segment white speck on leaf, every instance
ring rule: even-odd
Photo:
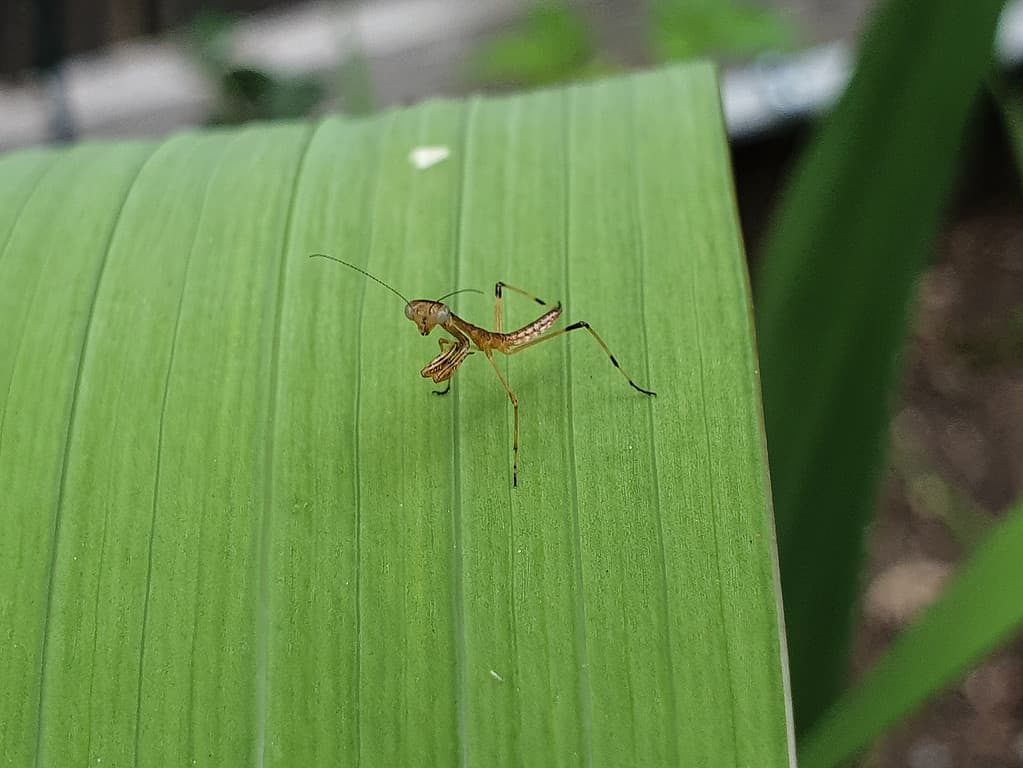
[[[409,155],[409,161],[417,170],[425,170],[447,159],[450,155],[450,149],[445,146],[424,146],[413,149]]]
[[[496,680],[500,682],[504,682],[503,677],[502,677],[494,670],[490,670],[490,675]]]

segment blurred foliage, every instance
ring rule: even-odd
[[[520,24],[484,43],[473,57],[470,69],[474,79],[490,85],[536,86],[595,76],[622,69],[623,65],[601,49],[595,38],[584,9],[565,2],[540,2],[534,5]],[[661,0],[652,4],[646,21],[648,50],[641,52],[648,61],[673,61],[698,57],[749,56],[770,50],[789,50],[795,47],[798,36],[787,18],[773,10],[754,8],[727,0]]]
[[[506,85],[537,86],[579,78],[601,67],[596,66],[597,48],[590,28],[580,10],[565,4],[539,3],[532,8],[520,24],[486,42],[474,55],[471,67],[476,78],[485,82]]]
[[[899,375],[898,356],[904,345],[918,279],[933,253],[933,244],[960,161],[965,126],[990,70],[993,40],[1003,2],[987,0],[966,6],[959,0],[893,0],[881,6],[863,40],[854,79],[802,158],[781,204],[761,260],[756,293],[757,330],[790,658],[793,704],[799,731],[806,733],[847,685],[850,632],[862,574],[864,535],[875,514],[890,420],[890,400]],[[933,668],[933,676],[914,679],[917,693],[936,681],[946,685],[948,668]],[[965,645],[957,663],[985,643]],[[1004,626],[993,621],[992,637]]]
[[[834,768],[850,764],[850,760],[927,700],[961,677],[968,669],[1008,640],[1023,621],[1023,606],[1013,586],[1023,580],[1023,562],[1018,555],[1023,549],[1023,502],[1008,509],[1001,521],[964,562],[937,602],[929,606],[918,619],[900,633],[884,655],[854,687],[844,692],[799,744],[799,765],[803,768]],[[990,762],[956,763],[974,765],[1012,765],[993,758]],[[978,712],[975,722],[979,725],[989,718]]]
[[[590,78],[621,71],[624,65],[600,47],[584,7],[558,1],[541,0],[530,8],[521,22],[487,40],[471,57],[469,68],[473,80],[492,86],[534,87]],[[673,61],[701,57],[744,57],[771,50],[789,50],[795,47],[798,37],[788,19],[774,10],[755,8],[729,0],[660,0],[652,3],[645,21],[647,50],[638,53],[647,61]],[[221,11],[204,10],[195,17],[188,32],[189,46],[202,70],[216,86],[217,104],[211,124],[236,124],[251,120],[293,118],[308,115],[329,96],[331,78],[315,75],[285,76],[255,67],[236,65],[230,49],[236,19]],[[373,110],[373,97],[368,65],[355,46],[355,53],[341,62],[334,78],[344,113],[365,115]]]
[[[342,58],[336,74],[337,88],[340,99],[340,109],[349,116],[368,115],[374,111],[374,94],[369,63],[363,54],[356,35],[351,36],[349,50],[349,55]]]
[[[240,67],[227,70],[222,74],[220,82],[221,111],[212,118],[218,123],[235,124],[253,120],[300,117],[309,114],[323,98],[326,89],[319,79],[311,76],[283,78],[259,69]]]
[[[997,368],[1023,365],[1023,305],[1015,305],[988,318],[982,327],[970,333],[953,334],[949,341],[955,351],[973,368],[980,371]],[[1017,176],[1023,183],[1023,72],[1018,69],[1013,72],[993,73],[989,82],[989,92],[994,103],[1000,112],[1007,140],[1016,162]]]
[[[907,445],[904,438],[901,442],[897,437],[890,461],[894,475],[903,485],[905,498],[910,508],[919,519],[937,521],[945,527],[956,543],[968,552],[973,551],[990,532],[997,518],[974,499],[966,489],[958,485],[937,467],[924,445]]]
[[[231,36],[235,23],[232,16],[216,11],[203,11],[194,20],[188,34],[190,46],[201,68],[216,85],[218,101],[210,120],[211,124],[237,124],[253,120],[287,119],[308,115],[326,98],[327,85],[321,77],[314,75],[284,76],[253,67],[238,66],[233,63],[231,55]]]
[[[1020,77],[1021,73],[1017,70],[1016,77],[1003,76],[992,81],[991,89],[1001,111],[1009,139],[1012,146],[1020,175],[1023,181],[1023,85]]]
[[[785,16],[773,9],[752,7],[728,1],[702,0],[662,0],[652,3],[650,31],[655,58],[660,61],[668,61],[700,57],[751,56],[770,50],[785,51],[796,48],[797,36],[791,23]]]

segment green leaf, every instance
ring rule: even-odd
[[[842,695],[800,743],[800,765],[811,768],[825,768],[845,763],[931,697],[953,682],[1023,624],[1023,606],[1011,586],[1023,580],[1019,551],[1023,550],[1023,505],[1017,505],[962,566],[955,581],[921,619],[901,634],[883,658],[854,689]],[[1011,133],[1018,133],[1020,98],[1006,82],[994,84]]]
[[[0,500],[0,624],[3,634],[0,751],[15,765],[430,764],[789,765],[790,748],[771,516],[746,277],[713,69],[700,65],[506,100],[431,103],[365,120],[291,124],[179,136],[159,144],[100,145],[0,157]],[[404,320],[401,300],[356,272],[307,255],[323,251],[357,264],[414,298],[475,286],[488,294],[454,296],[452,309],[490,328],[494,314],[488,288],[500,279],[565,304],[568,321],[590,320],[631,376],[659,393],[650,399],[631,389],[584,330],[498,362],[521,401],[520,486],[512,488],[512,409],[499,380],[480,353],[469,359],[444,399],[416,374],[438,348]],[[450,159],[423,171],[409,163],[410,149],[449,146]],[[533,320],[537,306],[509,292],[506,328]]]
[[[1023,624],[1023,604],[1014,586],[1023,583],[1023,560],[1018,556],[1023,549],[1023,505],[1018,505],[962,567],[955,581],[921,619],[901,634],[883,658],[855,689],[843,695],[800,744],[800,765],[806,768],[824,768],[841,765],[928,699],[957,678]]]
[[[894,0],[881,9],[861,48],[860,64],[847,92],[804,157],[792,187],[788,191],[764,259],[758,285],[757,320],[784,592],[796,716],[800,729],[809,727],[842,689],[847,668],[848,639],[863,549],[862,537],[873,513],[898,351],[904,341],[915,282],[927,259],[955,166],[964,124],[986,75],[1001,1],[978,2]]]

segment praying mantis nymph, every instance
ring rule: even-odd
[[[545,307],[546,302],[521,289],[497,281],[495,287],[495,331],[489,331],[466,321],[455,314],[442,300],[461,291],[450,293],[437,300],[409,300],[388,284],[361,268],[333,256],[317,253],[309,256],[328,259],[353,269],[388,289],[405,302],[405,316],[417,326],[423,336],[429,335],[435,327],[440,326],[454,338],[439,338],[440,353],[421,370],[421,375],[438,383],[448,382],[444,390],[435,390],[435,394],[442,395],[449,393],[451,379],[468,356],[475,351],[480,351],[486,356],[504,387],[513,406],[514,415],[513,462],[513,486],[517,486],[519,439],[519,402],[494,358],[495,351],[510,355],[576,330],[586,329],[633,388],[645,395],[654,396],[655,392],[640,387],[623,369],[604,341],[586,321],[578,321],[560,330],[548,332],[563,313],[560,302],[532,322],[517,330],[506,333],[502,332],[502,302],[504,289],[518,293]]]

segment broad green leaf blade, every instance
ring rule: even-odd
[[[11,681],[0,748],[17,763],[337,765],[488,764],[789,765],[791,752],[767,476],[745,273],[713,70],[701,65],[511,99],[430,104],[373,118],[180,136],[158,145],[110,145],[0,159],[2,304],[0,476],[3,521],[0,618],[15,656],[4,655],[4,681]],[[658,390],[655,400],[632,390],[584,329],[496,362],[521,401],[520,487],[511,485],[513,412],[499,378],[480,352],[468,359],[446,398],[433,397],[416,372],[439,350],[402,317],[402,300],[358,273],[308,254],[326,252],[370,270],[410,298],[435,297],[462,286],[485,290],[451,298],[454,312],[492,328],[491,286],[499,279],[565,305],[567,322],[589,320],[636,382]],[[538,306],[509,291],[505,329],[535,319]],[[413,147],[449,146],[450,159],[424,171],[408,163]]]
[[[69,458],[68,425],[74,406],[82,348],[97,287],[126,191],[146,156],[147,148],[123,144],[115,154],[94,146],[58,153],[30,153],[3,158],[0,167],[0,326],[0,508],[2,515],[0,599],[0,677],[9,693],[0,704],[0,752],[13,764],[30,764],[36,751],[40,709],[40,671],[46,638],[55,636],[65,625],[62,611],[53,612],[52,588],[59,566],[55,550],[58,530],[72,517],[65,502],[66,468]],[[80,182],[103,176],[107,183],[83,195]],[[76,552],[64,566],[77,565]]]
[[[806,768],[826,768],[844,763],[933,695],[952,682],[1004,640],[1023,623],[1023,604],[1014,586],[1023,583],[1023,562],[1018,555],[1023,549],[1023,506],[1017,506],[977,549],[942,596],[920,620],[903,632],[879,663],[855,689],[843,695],[800,744],[800,765]]]
[[[963,126],[986,73],[1001,2],[989,0],[979,2],[891,0],[880,11],[862,45],[859,66],[849,89],[806,155],[785,200],[758,281],[757,320],[789,644],[793,667],[793,698],[799,729],[808,728],[841,690],[847,670],[848,640],[863,550],[862,537],[874,509],[890,396],[897,371],[896,356],[905,336],[914,284],[927,258],[956,163]]]

